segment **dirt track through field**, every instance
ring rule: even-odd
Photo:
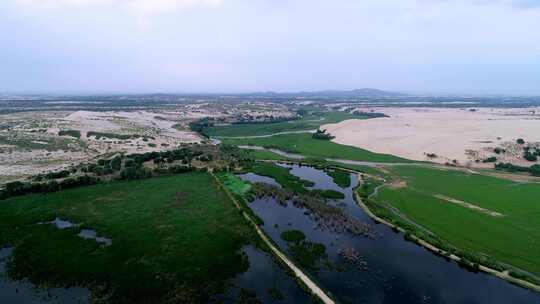
[[[466,208],[486,214],[495,217],[500,217],[504,216],[503,214],[483,208],[473,204],[469,203],[456,199],[440,194],[435,194],[434,197],[441,200],[462,206]]]

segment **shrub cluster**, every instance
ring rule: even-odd
[[[51,172],[44,174],[40,174],[36,175],[33,179],[35,181],[41,181],[45,179],[50,180],[55,179],[59,179],[68,177],[71,173],[75,173],[73,171],[67,170],[60,170],[62,171],[55,172]]]
[[[80,138],[81,136],[81,132],[78,130],[62,130],[58,132],[59,137],[60,136],[69,136],[77,138]]]
[[[189,125],[191,130],[202,135],[207,138],[211,137],[207,134],[206,129],[214,125],[214,122],[212,121],[207,117],[190,123]]]
[[[73,188],[86,185],[93,185],[99,182],[101,180],[99,178],[87,175],[83,175],[77,177],[67,178],[59,182],[54,180],[44,183],[21,182],[19,181],[7,183],[4,190],[0,191],[0,199],[6,199],[10,197],[18,196],[23,195],[34,193],[46,193],[53,192],[61,190]]]
[[[512,163],[498,163],[496,164],[495,165],[495,169],[498,170],[510,172],[527,172],[533,175],[534,176],[540,176],[540,165],[536,164],[529,167],[520,166],[511,164]]]
[[[321,129],[317,129],[317,130],[312,136],[313,139],[330,140],[336,138],[333,136],[329,133],[328,134],[326,129],[322,130]]]
[[[134,134],[130,135],[124,134],[108,133],[102,132],[91,131],[87,132],[87,137],[89,137],[93,136],[97,139],[105,138],[114,139],[118,139],[122,140],[133,139],[141,137],[142,136]]]
[[[33,193],[46,193],[86,185],[92,185],[102,180],[98,177],[89,175],[86,173],[92,173],[97,176],[110,175],[120,171],[118,178],[124,180],[132,180],[152,177],[153,175],[168,174],[174,174],[186,172],[194,170],[188,165],[190,160],[196,157],[200,157],[207,160],[212,159],[211,156],[202,157],[204,153],[201,151],[196,151],[187,148],[184,148],[171,151],[155,152],[149,152],[142,154],[133,154],[126,156],[117,156],[111,159],[101,159],[94,163],[81,166],[81,172],[86,174],[81,176],[69,178],[69,176],[77,171],[76,169],[53,172],[37,175],[32,178],[33,182],[21,182],[19,181],[6,184],[3,190],[0,190],[0,199],[5,199],[10,197],[23,195]],[[154,172],[143,167],[143,163],[152,160],[157,163],[172,163],[176,160],[181,160],[184,165],[178,165],[161,168],[156,168]],[[122,162],[125,157],[124,168],[122,168]],[[63,178],[62,182],[55,180]],[[48,182],[42,182],[45,180],[51,180]]]
[[[483,160],[483,163],[493,163],[497,161],[497,158],[494,156],[490,157],[489,157]]]

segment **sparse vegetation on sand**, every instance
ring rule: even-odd
[[[87,137],[94,137],[97,139],[107,138],[110,139],[116,139],[125,140],[138,138],[142,137],[141,135],[133,134],[124,134],[110,133],[93,131],[89,131],[88,133],[87,131]]]
[[[251,145],[277,149],[289,152],[301,154],[307,157],[344,159],[362,161],[370,161],[383,163],[388,162],[404,163],[412,161],[395,156],[375,153],[355,147],[337,144],[330,141],[312,139],[311,134],[284,134],[263,138],[231,138],[223,139],[223,142],[234,145]]]
[[[540,212],[540,206],[537,202],[540,195],[540,185],[536,183],[517,183],[512,181],[454,170],[445,170],[416,166],[397,166],[388,169],[398,178],[407,182],[400,187],[387,186],[380,188],[374,199],[379,205],[374,208],[380,208],[388,204],[398,209],[403,215],[436,234],[440,238],[465,251],[473,253],[471,259],[482,261],[482,252],[495,259],[526,270],[540,276],[540,245],[537,241],[540,237],[540,225],[536,215]],[[487,266],[497,267],[495,263]]]
[[[242,246],[252,241],[254,234],[224,193],[217,188],[213,179],[207,173],[186,173],[180,175],[135,181],[106,183],[43,195],[30,195],[1,201],[2,209],[0,216],[0,244],[9,244],[15,247],[9,273],[14,278],[29,278],[33,283],[62,286],[84,285],[94,291],[94,297],[116,303],[206,302],[214,295],[225,290],[227,281],[247,269],[246,261],[240,251]],[[112,244],[108,246],[76,236],[83,227],[93,229],[112,240]],[[76,227],[60,230],[51,224],[38,224],[60,218],[81,225]]]
[[[512,163],[496,163],[495,165],[495,169],[497,170],[510,172],[514,173],[515,172],[524,172],[529,173],[534,176],[539,176],[540,178],[540,166],[539,164],[535,164],[529,167],[520,166],[511,164]]]
[[[67,151],[74,151],[81,150],[84,146],[79,140],[72,138],[51,137],[38,133],[27,134],[18,132],[12,132],[9,134],[0,134],[0,144],[13,146],[13,150],[45,150],[51,152],[60,150]]]

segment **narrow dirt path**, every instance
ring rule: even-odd
[[[233,202],[237,208],[241,211],[244,217],[253,227],[264,242],[270,249],[274,255],[280,259],[288,268],[294,272],[295,276],[305,284],[312,294],[318,297],[323,303],[328,304],[335,304],[335,301],[330,298],[324,291],[299,268],[283,253],[272,243],[268,237],[262,230],[248,214],[244,212],[240,204],[236,199],[230,192],[219,180],[213,173],[210,173],[214,178],[218,184]]]

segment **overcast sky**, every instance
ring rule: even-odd
[[[283,91],[362,88],[369,87],[391,90],[434,93],[513,94],[540,94],[540,0],[248,0],[2,0],[0,4],[0,92],[86,93],[137,92],[230,92],[266,90]]]

